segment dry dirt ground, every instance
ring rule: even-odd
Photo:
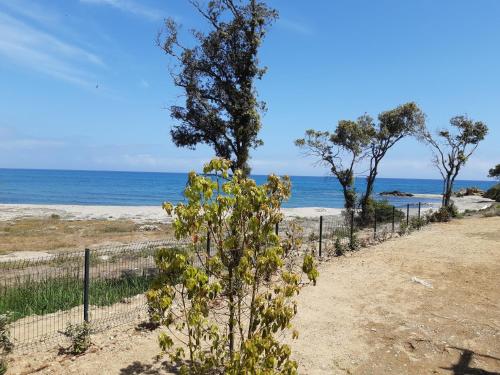
[[[324,263],[320,267],[320,278],[317,286],[304,288],[299,297],[299,312],[294,322],[301,335],[292,345],[295,359],[299,362],[300,374],[500,374],[500,217],[485,218],[471,217],[445,224],[434,224],[406,237],[394,239]],[[158,332],[143,332],[128,324],[94,336],[94,345],[87,354],[77,357],[58,355],[56,349],[33,351],[28,354],[15,353],[10,358],[11,374],[169,374],[163,359],[156,360],[158,349],[156,339]]]
[[[0,221],[0,255],[20,251],[55,251],[82,249],[88,246],[98,246],[131,242],[172,238],[173,235],[170,224],[157,223],[141,224],[128,220],[66,220],[47,217],[49,218],[31,218],[6,221]]]

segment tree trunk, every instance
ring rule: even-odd
[[[376,166],[370,173],[367,178],[367,184],[366,189],[361,201],[361,217],[362,223],[366,224],[370,222],[369,202],[373,191],[375,179],[377,174]]]

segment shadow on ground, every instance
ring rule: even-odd
[[[493,372],[474,367],[471,367],[471,362],[474,356],[476,356],[491,359],[498,362],[500,366],[500,358],[495,357],[487,355],[480,354],[464,348],[452,347],[462,352],[460,356],[459,361],[455,365],[446,368],[442,367],[442,369],[452,371],[453,375],[500,375],[500,372]]]
[[[152,375],[164,374],[166,370],[170,373],[174,374],[178,374],[178,368],[172,366],[166,362],[161,363],[160,368],[161,366],[162,371],[155,367],[151,364],[145,364],[139,361],[134,361],[133,363],[126,367],[120,370],[120,375],[137,375],[141,374]]]

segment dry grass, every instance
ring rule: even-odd
[[[116,243],[120,243],[171,238],[173,234],[170,224],[154,224],[159,230],[149,231],[141,230],[142,225],[129,220],[93,220],[73,221],[61,220],[57,218],[31,219],[23,219],[5,222],[0,222],[0,254],[18,251],[48,251],[79,248]]]

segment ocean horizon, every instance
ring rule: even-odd
[[[176,203],[184,201],[183,192],[187,179],[187,173],[71,170],[29,169],[12,169],[0,168],[0,204],[40,204],[53,205],[57,204],[74,205],[147,206],[156,206],[165,201]],[[344,203],[341,187],[336,178],[329,176],[290,176],[292,183],[292,197],[282,206],[291,208],[300,207],[321,207],[342,208]],[[419,202],[426,203],[435,203],[440,200],[434,198],[388,197],[377,196],[380,192],[397,190],[415,194],[441,194],[443,181],[436,179],[378,178],[375,187],[375,199],[387,199],[396,206]],[[474,180],[456,180],[454,190],[472,186],[485,190],[494,185],[494,181]],[[365,184],[365,177],[357,177],[354,182],[358,191],[363,191]],[[259,185],[266,181],[267,175],[252,175]]]

